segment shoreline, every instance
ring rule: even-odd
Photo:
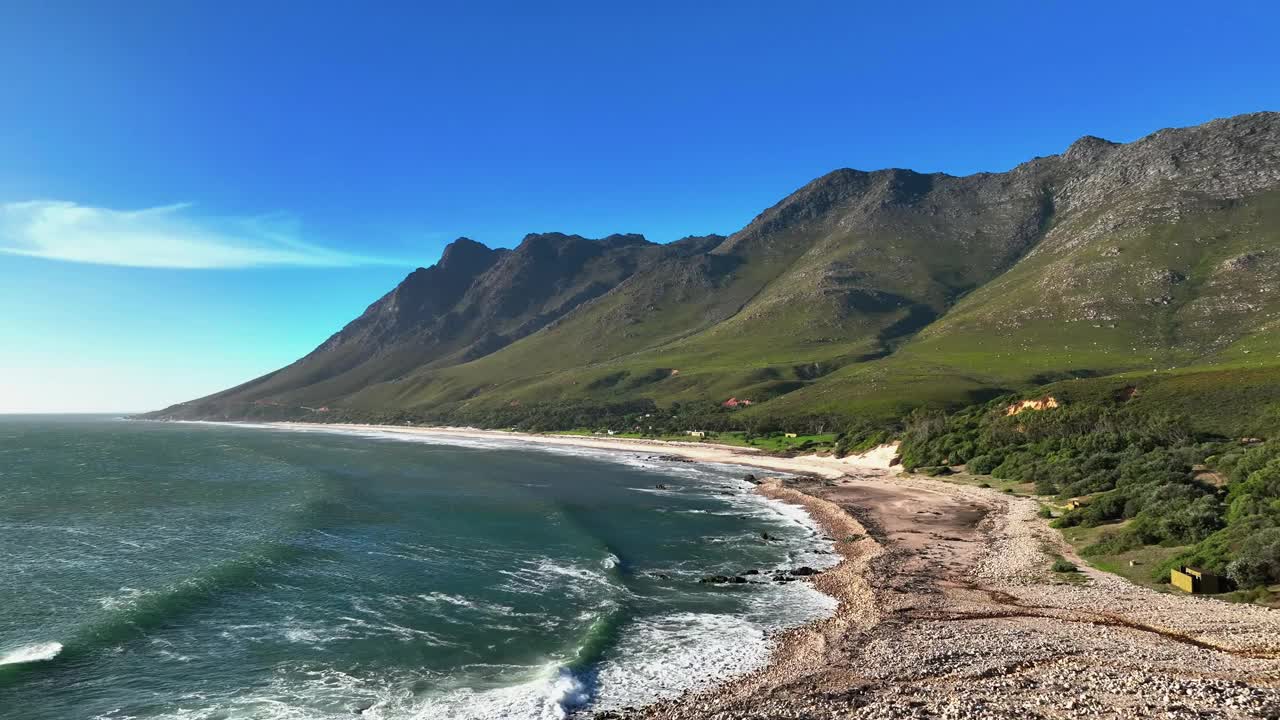
[[[767,666],[703,693],[691,693],[630,712],[598,714],[597,720],[700,720],[704,718],[771,720],[780,717],[832,720],[854,718],[1074,718],[1079,717],[1280,718],[1280,611],[1148,590],[1084,564],[1075,578],[1049,571],[1052,552],[1079,559],[1039,515],[1036,501],[923,477],[880,473],[829,481],[770,481],[757,489],[768,496],[800,505],[837,540],[842,563],[815,578],[815,586],[839,599],[836,614],[783,633]]]
[[[909,718],[1021,718],[1132,717],[1280,719],[1280,611],[1154,591],[1085,565],[1038,513],[1038,502],[982,488],[892,472],[890,448],[851,458],[775,457],[746,448],[697,443],[524,434],[470,429],[271,422],[258,426],[422,434],[465,439],[499,439],[616,451],[679,456],[695,462],[731,464],[784,472],[797,478],[763,480],[754,490],[765,497],[799,506],[833,539],[841,562],[811,579],[815,588],[837,599],[833,615],[777,633],[766,664],[755,670],[639,708],[594,712],[595,720],[774,720],[782,716],[822,720]],[[1050,560],[1059,554],[1080,563],[1078,573],[1052,573]]]
[[[766,662],[758,668],[717,680],[709,686],[693,688],[671,698],[660,699],[634,712],[644,713],[695,697],[751,694],[767,684],[791,681],[802,675],[805,669],[823,661],[824,646],[841,638],[852,626],[864,624],[874,611],[873,595],[863,578],[869,564],[882,550],[854,517],[835,504],[786,486],[782,479],[764,478],[752,489],[757,495],[804,509],[816,527],[832,539],[832,548],[841,560],[808,580],[813,588],[834,599],[837,605],[830,615],[785,629],[773,637]],[[881,446],[863,454],[838,458],[814,455],[787,458],[765,454],[755,449],[707,443],[540,434],[453,427],[414,427],[354,424],[290,423],[270,423],[267,425],[303,430],[341,430],[474,439],[494,439],[525,442],[531,445],[572,447],[631,453],[652,453],[656,451],[697,463],[731,464],[831,481],[849,477],[851,472],[885,475],[895,471],[896,446]],[[585,715],[603,719],[631,717],[629,711],[590,711]]]
[[[896,454],[896,445],[880,446],[862,454],[839,458],[814,454],[790,457],[771,455],[757,449],[712,443],[534,433],[447,426],[407,426],[337,423],[273,422],[269,423],[215,423],[220,424],[244,424],[312,430],[330,429],[485,440],[497,439],[543,445],[589,448],[621,452],[659,453],[681,457],[697,462],[743,465],[797,475],[817,476],[826,479],[838,479],[855,472],[894,472],[892,461]]]

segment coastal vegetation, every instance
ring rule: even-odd
[[[1218,573],[1245,590],[1280,582],[1280,441],[1231,438],[1196,431],[1187,417],[1128,406],[1122,399],[1110,403],[1080,402],[1047,407],[1046,399],[1009,396],[954,412],[918,411],[909,416],[902,434],[902,464],[910,470],[963,465],[970,474],[1032,485],[1037,494],[1054,498],[1062,509],[1053,523],[1058,528],[1098,528],[1081,551],[1088,558],[1108,558],[1149,546],[1181,549],[1147,570],[1165,578],[1170,567],[1191,564]]]

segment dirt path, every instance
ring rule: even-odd
[[[773,666],[714,690],[664,703],[633,714],[645,718],[1280,718],[1280,612],[1155,592],[1088,568],[1071,578],[1051,572],[1049,551],[1063,552],[1061,540],[1036,513],[1036,502],[924,478],[866,474],[835,482],[807,481],[766,486],[765,493],[805,505],[839,542],[845,562],[815,581],[841,602],[835,617],[784,636]]]

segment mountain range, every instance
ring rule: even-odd
[[[631,233],[593,239],[556,233],[529,234],[514,249],[493,249],[463,237],[448,245],[436,265],[418,269],[316,349],[287,367],[223,392],[158,411],[153,417],[194,419],[418,417],[439,422],[509,423],[511,417],[549,404],[602,405],[651,400],[655,407],[736,405],[735,417],[795,422],[812,417],[892,419],[921,406],[958,406],[1010,392],[1112,393],[1194,412],[1205,404],[1233,404],[1226,430],[1245,433],[1280,400],[1280,113],[1262,112],[1157,132],[1127,145],[1084,136],[1060,154],[1034,158],[1006,172],[955,176],[906,170],[837,170],[807,183],[730,236],[701,236],[658,245]]]

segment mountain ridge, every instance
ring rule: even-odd
[[[558,233],[528,234],[516,248],[495,250],[461,237],[429,268],[421,268],[299,362],[239,387],[156,413],[155,417],[246,417],[320,405],[356,415],[396,412],[456,420],[492,415],[495,409],[557,403],[672,402],[714,404],[732,395],[756,401],[741,417],[890,416],[921,404],[953,404],[1067,373],[1107,375],[1132,371],[1159,358],[1166,368],[1260,360],[1241,356],[1274,346],[1260,331],[1274,326],[1280,304],[1267,280],[1280,263],[1280,114],[1263,112],[1153,133],[1128,144],[1083,136],[1061,153],[1028,160],[1005,172],[957,176],[900,169],[832,171],[800,187],[729,236],[703,236],[658,246],[637,235],[613,235],[596,240]]]

